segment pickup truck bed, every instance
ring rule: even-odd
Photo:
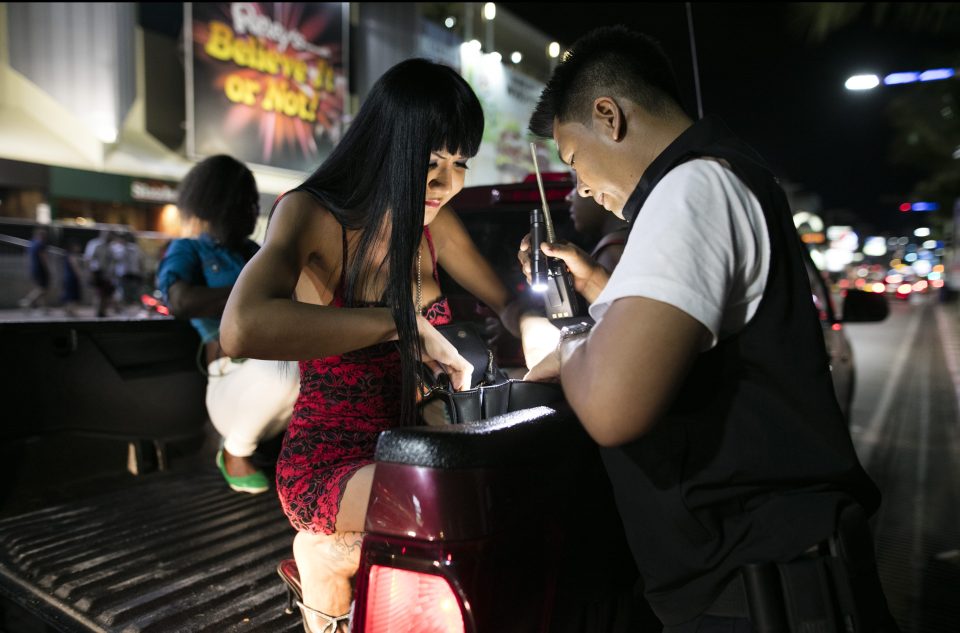
[[[168,319],[119,319],[0,322],[0,402],[4,408],[0,431],[0,631],[7,633],[47,633],[51,631],[170,632],[199,631],[301,631],[299,618],[284,614],[285,596],[274,566],[290,555],[293,532],[273,492],[253,497],[230,492],[212,461],[217,442],[204,407],[205,379],[197,369],[198,336],[188,323]]]
[[[181,632],[188,631],[247,632],[271,633],[302,630],[298,616],[284,614],[285,594],[274,569],[279,560],[289,557],[293,533],[273,493],[254,496],[234,494],[227,491],[218,472],[212,468],[190,472],[150,474],[125,489],[0,520],[0,596],[6,599],[6,629],[14,633],[25,631]],[[17,630],[10,621],[21,608],[51,627],[34,624]]]

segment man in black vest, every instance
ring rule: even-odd
[[[578,191],[631,223],[623,258],[611,275],[573,246],[543,244],[543,252],[566,261],[597,325],[564,328],[557,351],[531,370],[528,380],[560,379],[570,405],[601,449],[630,545],[644,581],[646,597],[668,631],[895,631],[876,575],[871,535],[864,519],[879,507],[879,492],[859,464],[833,390],[824,342],[786,196],[759,156],[715,118],[693,122],[682,110],[671,66],[656,43],[639,34],[617,27],[599,29],[580,39],[554,71],[530,122],[531,132],[556,140],[561,159],[578,173]],[[529,276],[529,244],[525,239],[519,256]]]

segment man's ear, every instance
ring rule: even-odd
[[[592,118],[595,129],[599,131],[602,135],[606,136],[616,142],[622,141],[626,126],[626,119],[623,111],[612,97],[599,97],[594,102],[592,112]]]

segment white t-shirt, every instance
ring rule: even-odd
[[[622,256],[607,285],[588,311],[598,323],[613,302],[624,297],[646,297],[672,305],[699,321],[711,332],[712,339],[703,351],[714,347],[718,341],[740,331],[754,315],[763,295],[769,268],[770,248],[765,219],[758,200],[744,183],[722,162],[712,159],[695,159],[675,167],[656,185],[638,213]]]

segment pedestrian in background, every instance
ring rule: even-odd
[[[116,274],[123,304],[127,307],[138,304],[143,284],[143,254],[136,237],[132,232],[123,233],[118,243]]]
[[[62,267],[62,290],[61,301],[66,316],[73,317],[77,316],[76,309],[82,299],[81,283],[83,266],[82,261],[82,253],[80,245],[76,240],[70,240],[63,256]]]
[[[48,231],[44,228],[36,228],[34,232],[27,253],[29,271],[32,287],[28,294],[20,300],[19,304],[21,308],[47,307],[50,278],[48,258]]]
[[[89,273],[89,281],[94,293],[95,313],[97,317],[105,317],[113,306],[116,288],[113,278],[113,256],[111,250],[112,230],[102,230],[99,235],[88,242],[84,251],[84,262]]]

